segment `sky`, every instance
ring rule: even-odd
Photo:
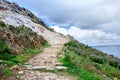
[[[19,4],[22,7],[24,7],[28,9],[34,13],[34,14],[40,18],[50,27],[54,28],[54,30],[61,33],[65,35],[69,34],[79,41],[88,45],[120,45],[120,0],[10,0],[11,2],[15,2]]]

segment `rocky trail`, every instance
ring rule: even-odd
[[[19,80],[76,80],[76,79],[72,77],[65,72],[67,69],[68,68],[61,65],[63,64],[59,62],[57,58],[57,53],[58,53],[60,49],[62,49],[63,46],[61,45],[52,45],[51,47],[47,48],[44,49],[42,53],[40,53],[34,57],[30,59],[27,63],[29,65],[24,65],[24,68],[20,68],[22,69],[18,72],[20,75],[19,77],[18,75]]]

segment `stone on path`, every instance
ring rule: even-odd
[[[50,70],[67,70],[67,67],[61,66],[34,66],[32,67],[27,67],[27,69],[30,69],[33,70],[31,69],[36,70],[40,69],[41,71],[41,69]]]
[[[67,67],[61,66],[56,66],[55,69],[60,70],[67,70]]]

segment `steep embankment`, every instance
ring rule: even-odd
[[[31,29],[24,26],[15,27],[11,25],[7,25],[3,22],[0,22],[0,39],[1,45],[3,44],[1,43],[6,43],[4,44],[8,45],[9,51],[9,53],[14,54],[18,54],[22,53],[23,48],[39,48],[39,49],[44,46],[47,42],[42,36],[38,35],[36,34],[38,33],[33,32]],[[0,52],[4,52],[6,51],[3,51],[7,49],[2,50],[2,46],[1,47],[1,51]]]
[[[65,44],[63,49],[62,50],[59,54],[59,59],[64,65],[64,66],[68,67],[68,73],[73,74],[71,75],[77,76],[79,80],[120,80],[120,59],[117,58],[111,55],[108,55],[102,52],[85,45],[75,40],[71,40],[71,41]]]
[[[24,8],[19,7],[16,3],[11,3],[5,0],[1,0],[0,3],[0,21],[2,21],[6,24],[10,25],[15,26],[15,27],[24,25],[25,26],[31,29],[33,29],[31,30],[35,32],[39,35],[42,35],[49,43],[54,44],[52,43],[56,44],[60,44],[62,40],[60,39],[65,39],[62,41],[66,42],[67,39],[69,39],[68,37],[64,38],[64,37],[66,36],[60,35],[61,34],[55,32],[51,29],[47,27],[43,21],[42,21],[28,10]]]

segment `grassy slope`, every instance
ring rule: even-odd
[[[104,53],[90,47],[78,42],[74,40],[73,40],[69,42],[64,45],[64,47],[60,53],[59,59],[64,65],[68,67],[68,73],[69,73],[79,78],[77,79],[79,80],[108,80],[116,78],[119,80],[120,80],[120,61],[119,59],[112,56],[113,55],[108,55]],[[64,57],[63,57],[60,55],[64,55]]]
[[[20,65],[24,64],[25,60],[26,61],[35,55],[39,53],[43,50],[44,47],[49,47],[50,46],[45,39],[41,36],[40,35],[41,44],[41,48],[33,47],[32,48],[28,48],[27,46],[24,47],[22,51],[22,54],[19,54],[15,55],[17,54],[13,54],[12,55],[11,50],[5,40],[4,40],[0,38],[0,60],[2,60],[2,64],[0,62],[0,79],[2,77],[3,78],[4,77],[5,78],[12,75],[12,72],[9,68],[12,66],[17,64]],[[30,34],[28,32],[29,28],[26,32],[26,30],[22,30],[22,26],[21,28],[17,27],[15,28],[12,26],[6,25],[2,22],[0,22],[0,29],[6,28],[10,28],[13,32],[13,33],[17,35],[16,32],[17,34],[18,30],[20,30],[24,33],[26,33],[24,34],[30,36]],[[8,66],[5,67],[1,65],[6,64]],[[1,76],[1,74],[2,72],[3,76]],[[27,29],[26,27],[25,29]]]

